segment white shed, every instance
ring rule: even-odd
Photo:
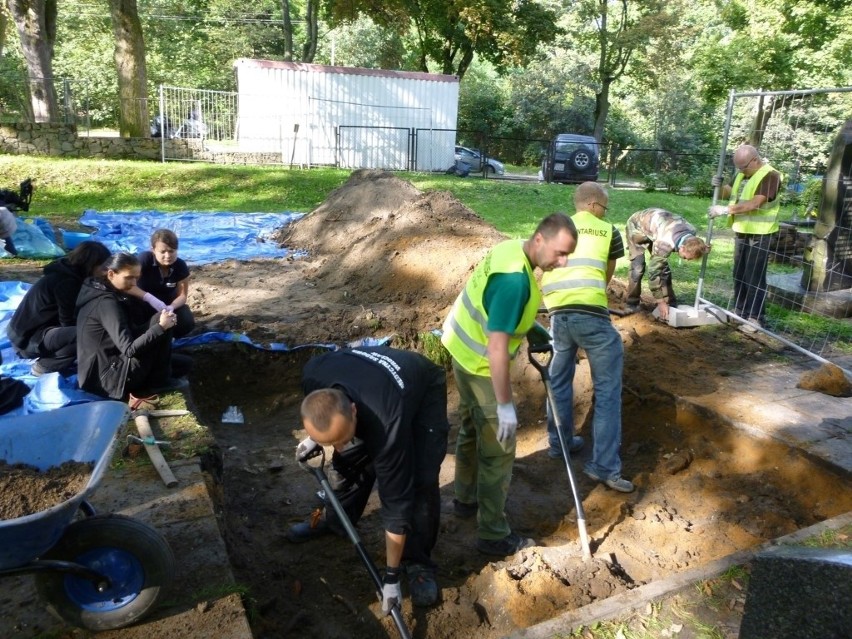
[[[445,170],[453,164],[458,110],[459,81],[457,76],[239,58],[235,63],[238,84],[237,117],[237,134],[241,150],[256,152],[280,152],[284,161],[304,165],[335,165],[348,168],[377,168],[395,170]]]

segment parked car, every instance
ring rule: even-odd
[[[566,133],[557,135],[551,143],[545,156],[542,161],[541,173],[543,178],[546,182],[568,183],[579,183],[587,181],[596,181],[598,177],[599,161],[599,144],[593,136]]]
[[[477,149],[473,149],[456,145],[455,148],[455,156],[456,162],[462,162],[469,165],[471,172],[482,172],[483,158],[481,152]],[[484,160],[487,173],[502,175],[506,172],[503,163],[491,157],[486,156]]]

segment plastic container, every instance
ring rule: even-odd
[[[92,235],[91,233],[74,232],[62,230],[62,239],[64,248],[69,251],[77,247],[82,242],[91,239]]]

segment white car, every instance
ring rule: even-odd
[[[477,149],[472,149],[457,145],[455,148],[455,161],[462,162],[470,166],[470,171],[473,173],[481,172],[483,161],[481,152]],[[484,161],[486,167],[486,171],[491,174],[503,175],[505,172],[504,164],[492,157],[486,157]]]

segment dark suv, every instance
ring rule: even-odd
[[[566,133],[557,135],[551,143],[546,156],[542,159],[541,178],[548,182],[567,183],[581,183],[587,181],[596,181],[598,177],[599,159],[599,144],[593,136]]]

